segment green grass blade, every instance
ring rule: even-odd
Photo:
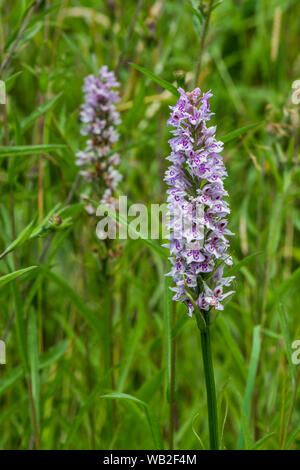
[[[2,258],[24,243],[28,240],[33,230],[34,225],[36,221],[35,217],[20,234],[5,250],[1,255],[0,253],[0,259]]]
[[[14,385],[17,381],[24,377],[24,368],[20,365],[8,371],[5,375],[5,376],[1,378],[0,387],[0,395],[4,393],[7,389]]]
[[[119,373],[116,384],[116,390],[121,393],[124,390],[125,384],[131,368],[133,362],[136,355],[136,351],[142,337],[143,329],[143,318],[139,314],[138,322],[134,329],[130,333],[128,341],[126,345],[124,353],[124,357],[121,364]]]
[[[274,436],[275,434],[274,432],[270,432],[254,443],[253,446],[250,447],[250,450],[257,450],[261,449],[266,442],[270,439],[270,437]]]
[[[273,204],[272,203],[273,208],[269,224],[269,235],[267,243],[266,253],[267,259],[271,259],[275,255],[277,251],[280,238],[282,223],[283,215],[282,210],[284,203],[284,195],[279,193],[276,198]]]
[[[67,34],[63,33],[62,32],[62,36],[64,39],[69,48],[73,53],[76,58],[80,58],[81,63],[85,65],[89,73],[94,73],[94,68],[92,64],[92,63],[87,60],[87,55],[82,53],[79,46],[71,40],[69,36]]]
[[[163,247],[153,240],[141,237],[141,234],[137,230],[133,228],[130,222],[124,217],[120,214],[114,211],[107,208],[107,215],[112,219],[118,222],[124,226],[127,227],[129,236],[132,235],[136,239],[142,240],[146,244],[161,257],[165,259],[168,259],[167,251],[163,249]],[[88,200],[97,208],[100,204],[91,199]]]
[[[300,278],[300,267],[299,267],[281,284],[278,290],[278,294],[277,298],[282,298],[282,295],[286,294],[299,280]]]
[[[64,356],[67,350],[69,344],[69,340],[63,340],[50,348],[40,356],[39,362],[38,364],[40,369],[43,369],[48,367],[57,362],[60,358]]]
[[[59,275],[51,271],[47,270],[45,274],[50,279],[61,288],[65,296],[66,294],[75,306],[76,306],[87,322],[97,333],[99,335],[101,335],[102,327],[101,323],[98,317],[94,313],[85,303],[81,298],[74,290],[68,282]]]
[[[63,92],[60,92],[59,94],[48,100],[40,106],[33,111],[30,115],[23,120],[22,120],[20,125],[21,127],[22,132],[24,132],[40,117],[53,107],[58,100],[62,96]]]
[[[18,348],[19,350],[20,360],[23,364],[24,369],[27,376],[29,369],[28,364],[28,360],[26,338],[26,332],[24,315],[23,310],[23,304],[19,290],[18,285],[14,281],[11,286],[14,302],[15,316],[15,322],[17,341]]]
[[[64,356],[70,341],[64,340],[57,344],[52,347],[40,356],[38,365],[40,370],[44,369],[51,366]],[[17,366],[12,369],[5,374],[1,381],[0,386],[0,395],[13,385],[25,375],[23,366]]]
[[[39,362],[38,339],[38,333],[37,322],[35,313],[31,310],[28,321],[27,350],[28,360],[29,364],[31,385],[32,389],[32,393],[35,409],[37,420],[38,428],[40,428],[40,396],[39,373]]]
[[[292,347],[292,340],[291,340],[288,326],[286,313],[281,303],[278,307],[278,312],[281,328],[284,341],[285,349],[292,379],[295,380],[296,376],[296,366],[293,364],[292,359],[293,352]]]
[[[5,80],[6,90],[8,92],[10,91],[13,86],[16,79],[19,76],[23,73],[23,71],[19,71],[13,74]]]
[[[287,440],[286,444],[285,445],[285,450],[287,450],[294,444],[297,439],[299,434],[300,434],[300,424],[298,425],[297,425],[293,432],[292,432]]]
[[[218,332],[222,339],[226,344],[231,354],[234,361],[238,367],[241,375],[244,378],[246,378],[246,368],[247,366],[244,358],[238,346],[236,341],[233,337],[231,332],[226,322],[221,315],[215,325],[218,327]]]
[[[227,143],[233,140],[251,130],[257,127],[263,123],[261,122],[256,122],[258,123],[253,123],[235,130],[221,137],[220,136],[220,140],[224,143]]]
[[[137,394],[137,398],[147,403],[151,401],[160,388],[163,378],[164,374],[164,370],[159,370],[159,371],[152,375],[151,376],[141,387],[138,391]]]
[[[244,413],[248,424],[250,418],[251,408],[251,404],[254,388],[260,353],[260,337],[261,325],[256,325],[253,331],[253,335],[252,348],[250,362],[245,394],[243,403],[243,407]],[[241,429],[238,441],[237,448],[239,450],[243,449],[245,440],[243,431]]]
[[[31,266],[26,268],[18,270],[3,276],[0,279],[0,288],[4,287],[6,284],[19,277],[33,270],[38,268],[38,266]]]
[[[0,158],[4,157],[15,156],[34,155],[42,153],[47,153],[58,150],[62,150],[66,148],[66,146],[62,144],[48,144],[42,145],[33,145],[11,146],[4,146],[0,147]]]
[[[162,438],[158,424],[156,419],[151,409],[148,404],[141,400],[131,395],[123,393],[112,393],[110,394],[106,394],[101,396],[101,398],[108,399],[113,399],[127,401],[133,401],[143,409],[146,415],[148,421],[149,427],[151,431],[156,450],[163,450],[163,443]]]
[[[236,264],[235,264],[233,268],[227,271],[226,270],[226,275],[231,276],[238,272],[242,267],[248,263],[257,256],[263,253],[264,252],[256,252],[249,255],[240,261]]]
[[[270,309],[275,305],[281,300],[288,294],[290,290],[298,284],[300,277],[300,267],[299,267],[284,281],[282,282],[276,292],[274,290],[274,294],[270,300],[268,304],[268,309]]]
[[[74,438],[74,436],[80,424],[97,398],[99,397],[99,394],[105,385],[106,378],[100,382],[89,395],[81,407],[69,429],[63,449],[68,449]]]
[[[172,93],[172,94],[178,98],[180,95],[176,87],[171,84],[165,80],[157,76],[143,67],[138,65],[131,62],[129,64],[137,70],[142,73],[153,81],[160,85],[163,88],[167,90]]]

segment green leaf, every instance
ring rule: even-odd
[[[133,228],[129,221],[118,213],[113,210],[108,209],[110,208],[105,208],[106,211],[109,217],[123,225],[127,227],[129,235],[131,234],[135,239],[139,239],[149,246],[149,247],[163,258],[168,260],[168,255],[167,251],[162,248],[162,246],[150,239],[143,238],[139,232]],[[91,199],[87,199],[97,208],[100,204]]]
[[[278,311],[281,327],[286,353],[292,379],[296,379],[296,366],[293,364],[292,359],[293,352],[292,347],[292,343],[288,327],[286,314],[281,303],[280,303],[278,307]]]
[[[253,446],[250,447],[250,450],[257,450],[261,449],[267,440],[270,440],[268,439],[276,434],[274,432],[270,432],[254,443]]]
[[[137,396],[137,398],[147,403],[151,401],[160,388],[163,378],[164,374],[164,370],[160,370],[154,374],[142,385],[138,391]]]
[[[270,300],[268,304],[268,310],[269,310],[281,300],[282,300],[284,296],[288,293],[290,289],[294,287],[298,282],[300,278],[300,267],[299,267],[283,282],[281,284],[274,294]]]
[[[14,302],[15,318],[15,322],[17,341],[17,345],[19,350],[20,360],[22,361],[26,376],[28,374],[28,357],[27,353],[25,321],[24,316],[23,308],[23,304],[20,292],[17,284],[14,281],[11,286]]]
[[[240,371],[242,377],[246,379],[246,363],[244,358],[237,344],[237,342],[233,336],[223,316],[219,316],[218,320],[216,323],[220,336],[227,346],[229,351],[230,351],[233,358]]]
[[[30,236],[31,239],[33,239],[40,236],[41,235],[45,232],[48,234],[47,230],[47,226],[49,226],[49,220],[52,216],[57,215],[59,215],[59,211],[61,211],[62,207],[61,203],[58,203],[51,209],[43,219],[39,225],[33,230]]]
[[[196,426],[196,422],[199,417],[200,417],[200,413],[196,413],[193,417],[191,425],[192,425],[192,430],[194,434],[198,440],[200,444],[201,448],[201,450],[205,450],[206,448],[203,441],[200,436],[197,428],[199,428],[199,426]]]
[[[121,400],[128,401],[132,401],[142,408],[145,412],[152,435],[156,450],[163,450],[163,443],[161,435],[157,421],[151,409],[148,404],[141,400],[131,395],[123,393],[112,393],[110,394],[106,394],[101,396],[100,398]]]
[[[287,152],[287,163],[290,165],[292,163],[293,155],[294,150],[295,140],[294,138],[290,138],[289,140]]]
[[[35,223],[36,219],[35,217],[20,234],[5,250],[1,255],[0,253],[0,260],[4,257],[9,253],[16,249],[16,248],[20,246],[28,240],[33,230],[33,227]]]
[[[47,277],[57,284],[62,290],[65,296],[68,296],[72,303],[76,306],[87,322],[97,333],[97,334],[101,336],[102,326],[100,320],[94,313],[85,303],[81,298],[73,289],[67,281],[57,274],[56,274],[48,270],[45,272]]]
[[[30,266],[30,267],[18,270],[8,274],[1,277],[0,278],[0,288],[2,287],[13,280],[33,270],[38,268],[38,266]]]
[[[286,444],[284,448],[286,450],[288,450],[292,445],[297,438],[300,433],[300,424],[298,424],[287,440]]]
[[[240,261],[236,264],[235,264],[233,268],[232,268],[226,272],[226,275],[231,276],[238,272],[243,266],[249,262],[254,258],[259,255],[263,253],[261,250],[260,252],[256,252],[251,254]]]
[[[244,401],[246,414],[250,418],[251,403],[255,382],[259,359],[260,353],[260,337],[261,325],[255,325],[253,332],[253,338],[251,355],[250,362],[248,377],[247,382],[245,396],[245,403]]]
[[[235,130],[236,131],[233,131],[220,138],[220,139],[223,143],[227,143],[245,133],[263,124],[263,122],[256,122],[258,123],[253,123]]]
[[[52,347],[40,356],[39,364],[39,369],[42,370],[50,366],[59,360],[65,353],[69,344],[69,340],[63,340]],[[5,375],[1,380],[0,385],[0,395],[13,385],[19,380],[24,377],[24,367],[20,365],[8,371]]]
[[[14,83],[17,77],[23,73],[22,71],[18,71],[9,77],[5,80],[6,90],[6,92],[9,92],[13,86]]]
[[[37,22],[37,23],[32,26],[32,27],[27,29],[22,36],[19,42],[18,43],[18,48],[17,50],[24,44],[30,40],[40,31],[43,26],[43,23],[41,22]]]
[[[48,100],[40,106],[34,110],[31,114],[22,121],[21,122],[21,130],[24,132],[41,116],[53,107],[60,97],[62,96],[63,92],[60,92],[59,94]]]
[[[172,93],[172,94],[178,98],[180,94],[176,88],[176,87],[171,84],[165,80],[160,78],[151,72],[146,69],[145,68],[133,63],[129,62],[129,64],[137,70],[142,73],[153,81],[157,83],[163,88],[167,90]]]
[[[242,404],[240,412],[241,412],[240,418],[241,424],[241,437],[242,435],[241,447],[242,449],[246,448],[246,450],[250,449],[251,445],[252,445],[251,432],[250,427],[249,420],[245,412],[245,408],[244,408],[243,404]],[[237,449],[240,450],[239,446]]]
[[[272,205],[272,213],[270,218],[269,227],[269,234],[267,243],[266,252],[267,259],[272,259],[276,254],[278,250],[278,247],[282,230],[283,214],[282,210],[284,205],[284,198],[282,194],[278,194],[275,200]]]
[[[39,365],[39,369],[43,369],[50,366],[59,360],[66,352],[69,344],[69,340],[62,340],[62,341],[56,344],[50,348],[44,353],[40,356]]]
[[[42,153],[47,153],[58,150],[62,150],[66,148],[66,146],[61,144],[44,144],[46,145],[16,146],[4,146],[0,147],[0,158],[10,156],[36,155]]]
[[[245,394],[243,404],[244,417],[247,421],[248,426],[249,422],[251,410],[251,404],[254,388],[259,359],[261,342],[260,339],[261,325],[257,325],[254,327],[253,334],[252,348],[250,362]],[[240,450],[244,448],[244,434],[242,429],[241,429],[238,440],[237,449]]]
[[[267,150],[263,149],[262,150],[262,151],[264,154],[269,165],[271,171],[276,181],[277,185],[279,189],[282,188],[283,184],[283,182],[277,167],[277,164],[276,159],[273,153]]]
[[[201,14],[200,10],[198,10],[191,5],[189,4],[185,4],[184,6],[193,13],[193,17],[194,16],[198,19],[200,24],[202,24],[204,19],[202,15]]]
[[[99,394],[104,387],[105,379],[100,382],[93,390],[84,402],[76,416],[71,425],[64,444],[63,449],[67,449],[72,442],[74,435],[82,421],[97,398],[99,397]]]
[[[53,11],[61,6],[61,4],[62,3],[58,2],[53,5],[52,5],[48,8],[46,8],[39,13],[37,11],[36,13],[32,18],[29,24],[29,26],[33,25],[33,24],[42,20],[45,20],[45,16],[50,15]]]
[[[220,445],[219,449],[221,450],[223,449],[224,441],[224,431],[228,415],[228,407],[229,409],[228,400],[227,398],[224,394],[225,407],[224,416],[222,422],[220,434]],[[219,416],[221,413],[221,404],[223,403],[220,403],[220,407]]]
[[[299,267],[281,284],[278,290],[278,294],[277,298],[281,298],[283,296],[282,295],[286,294],[289,289],[293,287],[293,285],[299,281],[300,277],[300,267]]]
[[[6,391],[7,389],[13,385],[20,379],[24,376],[24,369],[21,365],[19,366],[14,368],[10,370],[6,373],[4,377],[1,378],[0,387],[0,395]]]
[[[78,45],[71,40],[65,33],[62,33],[62,36],[67,44],[69,48],[73,53],[76,58],[79,58],[81,63],[85,65],[87,69],[90,73],[94,73],[94,69],[92,63],[87,60],[87,55],[82,53]]]
[[[29,364],[31,385],[32,389],[32,393],[37,419],[38,428],[39,427],[40,405],[39,394],[40,396],[39,377],[39,363],[38,340],[38,332],[36,316],[32,309],[29,315],[28,328],[27,351]]]
[[[137,324],[135,328],[130,332],[128,340],[126,345],[122,362],[120,368],[119,373],[116,384],[116,388],[118,392],[122,392],[125,386],[126,380],[128,376],[133,362],[136,356],[136,351],[140,343],[143,331],[143,324],[142,317],[143,316],[139,315]]]

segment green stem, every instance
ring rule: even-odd
[[[214,3],[214,0],[210,0],[207,10],[204,24],[200,41],[199,48],[197,66],[196,65],[195,81],[194,85],[197,86],[201,68],[203,54],[204,50],[205,40],[208,29],[209,22]]]
[[[113,280],[110,273],[108,269],[108,263],[107,259],[104,263],[104,268],[103,272],[104,276],[104,304],[104,325],[105,331],[104,354],[104,365],[106,373],[109,374],[108,377],[107,386],[114,391],[115,385],[113,370],[113,308],[112,285]],[[113,437],[113,428],[117,426],[116,417],[116,404],[113,400],[113,402],[108,404],[108,420],[110,436]]]
[[[32,414],[32,419],[33,427],[35,442],[35,446],[37,450],[40,450],[40,439],[38,426],[38,422],[37,418],[36,409],[34,401],[32,387],[31,380],[28,376],[27,381],[27,383],[29,398]]]
[[[176,359],[176,342],[175,338],[172,339],[171,362],[171,366],[170,389],[170,396],[169,419],[169,450],[174,450],[174,431],[175,407],[175,381]],[[172,323],[171,328],[173,329],[175,323],[176,307],[176,302],[172,301]]]
[[[218,425],[217,408],[216,393],[214,375],[212,357],[210,335],[210,328],[208,324],[205,328],[201,328],[200,331],[201,337],[201,341],[203,364],[205,376],[207,398],[208,416],[209,425],[210,441],[210,450],[218,449]]]
[[[124,57],[125,53],[126,55],[128,45],[135,27],[138,17],[143,5],[144,0],[138,0],[135,12],[132,18],[132,20],[129,26],[127,34],[125,40],[123,49],[119,56],[117,65],[116,66],[116,72],[117,72],[122,64]]]

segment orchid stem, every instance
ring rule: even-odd
[[[172,341],[171,361],[170,396],[169,421],[169,450],[174,450],[174,424],[176,408],[175,395],[175,381],[176,359],[176,341],[174,337]],[[176,306],[176,302],[172,301],[172,330],[175,324]]]
[[[207,399],[208,417],[209,426],[210,442],[210,449],[214,450],[218,449],[218,426],[217,405],[215,383],[212,356],[210,334],[210,327],[207,323],[205,328],[199,328],[201,337],[201,343],[203,363],[205,378]]]

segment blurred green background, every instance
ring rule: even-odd
[[[176,103],[176,97],[128,64],[136,63],[173,85],[193,89],[208,2],[191,1],[73,0],[35,2],[2,0],[0,4],[0,62],[11,56],[0,77],[6,83],[7,103],[0,105],[0,253],[22,233],[18,246],[0,260],[0,276],[35,265],[39,267],[8,283],[0,282],[0,335],[6,344],[6,365],[0,365],[0,449],[151,449],[170,446],[169,415],[173,409],[175,449],[200,449],[208,446],[205,390],[199,334],[194,319],[189,319],[182,304],[173,309],[173,326],[170,319],[170,303],[164,275],[168,269],[165,258],[141,239],[119,243],[120,254],[106,262],[95,234],[97,219],[86,214],[79,194],[86,191],[84,181],[78,181],[75,153],[84,147],[85,139],[80,135],[79,108],[83,100],[82,90],[83,78],[105,64],[116,73],[121,83],[120,170],[123,175],[120,191],[132,202],[157,203],[166,200],[163,178],[169,152],[168,106]],[[293,82],[300,79],[299,25],[300,5],[297,0],[225,0],[212,11],[205,39],[198,83],[202,90],[212,90],[211,106],[218,139],[252,123],[256,125],[226,143],[223,155],[229,175],[225,183],[232,210],[229,227],[234,233],[231,250],[237,269],[234,295],[214,324],[212,338],[223,448],[300,449],[299,366],[292,364],[292,342],[300,338],[299,317],[300,250],[299,245],[299,105],[292,102]],[[175,405],[169,405],[170,347],[176,347]],[[39,227],[41,238],[30,235],[32,229]],[[49,217],[55,215],[64,222],[58,226]],[[113,401],[100,397],[115,392]],[[249,256],[243,265],[237,263]]]

